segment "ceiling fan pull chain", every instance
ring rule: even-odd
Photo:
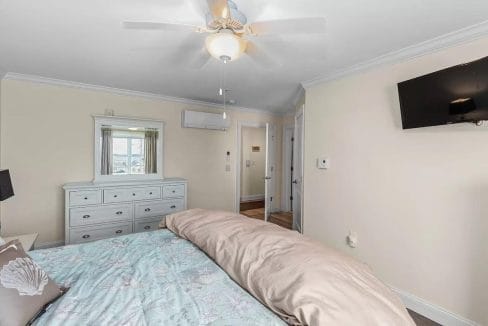
[[[226,110],[226,96],[227,92],[226,85],[226,71],[227,59],[224,59],[223,62],[223,88],[224,106],[224,113]]]

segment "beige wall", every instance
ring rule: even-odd
[[[265,181],[264,181],[266,165],[266,128],[262,128],[242,127],[241,136],[242,134],[242,144],[241,151],[242,149],[241,164],[241,199],[247,199],[245,197],[262,195],[264,199],[265,189]],[[260,146],[260,152],[252,152],[252,146]],[[245,165],[248,159],[251,163],[249,167]]]
[[[488,55],[488,37],[472,43],[431,54],[406,62],[320,85],[307,90],[305,124],[305,199],[304,224],[305,234],[353,255],[369,264],[383,280],[394,286],[482,324],[488,324],[488,214],[488,128],[465,124],[402,131],[398,96],[396,83]],[[346,246],[345,237],[350,229],[359,234],[359,246],[354,250]],[[315,159],[323,154],[331,159],[331,170],[316,170]]]
[[[228,132],[181,128],[181,111],[185,109],[213,111],[211,109],[184,104],[124,96],[100,92],[11,80],[3,80],[1,84],[1,167],[11,169],[16,196],[1,204],[2,234],[7,235],[31,232],[40,232],[39,243],[62,240],[64,232],[64,198],[61,186],[67,182],[93,180],[93,114],[104,114],[106,109],[113,109],[116,115],[159,119],[166,122],[164,145],[164,173],[166,177],[182,177],[189,179],[189,207],[198,207],[234,210],[236,191],[235,163],[237,143],[237,120],[256,122],[270,122],[281,126],[281,118],[270,115],[238,111],[229,113],[232,123]],[[231,152],[231,172],[225,172],[227,150]],[[281,158],[281,148],[277,147],[276,157]]]

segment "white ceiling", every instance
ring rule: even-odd
[[[153,20],[203,23],[204,0],[14,0],[0,0],[0,71],[33,75],[64,80],[218,103],[219,63],[215,58],[200,70],[189,69],[185,63],[190,59],[182,46],[189,34],[172,32],[124,30],[120,23],[125,20]],[[267,37],[255,41],[280,63],[276,68],[264,69],[247,57],[228,64],[228,86],[232,91],[229,97],[236,100],[238,106],[284,112],[292,107],[301,82],[332,73],[388,53],[488,20],[488,1],[483,0],[276,0],[234,0],[250,21],[317,16],[327,18],[327,34],[309,36],[285,35],[278,38]]]

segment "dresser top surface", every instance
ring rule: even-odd
[[[188,181],[183,178],[164,178],[166,179],[150,180],[135,180],[127,181],[105,182],[95,182],[91,181],[87,182],[77,182],[67,183],[63,185],[63,189],[68,190],[72,189],[89,188],[119,187],[122,186],[153,186],[157,185],[157,186],[166,184],[179,183],[185,183]]]

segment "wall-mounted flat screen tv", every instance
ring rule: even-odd
[[[407,129],[465,122],[472,122],[476,123],[483,120],[488,120],[488,56],[479,60],[449,68],[423,76],[399,83],[398,88],[400,100],[403,129]]]

